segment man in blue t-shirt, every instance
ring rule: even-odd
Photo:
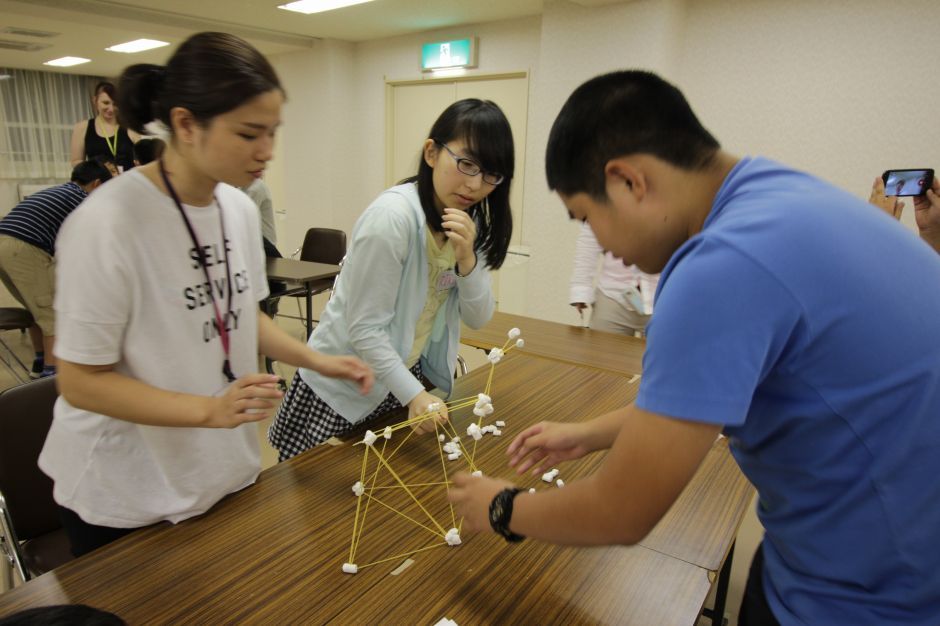
[[[935,624],[940,612],[940,354],[940,255],[884,213],[816,178],[762,158],[738,158],[728,154],[700,124],[679,90],[653,74],[632,71],[608,74],[589,81],[574,91],[554,123],[547,150],[547,176],[574,218],[588,221],[603,248],[650,273],[662,272],[644,360],[644,373],[636,403],[586,423],[540,424],[520,434],[509,447],[516,470],[540,469],[600,449],[610,449],[599,472],[562,490],[518,495],[501,481],[458,477],[452,495],[470,530],[488,529],[567,544],[636,543],[656,524],[688,482],[720,431],[728,435],[733,456],[759,493],[758,515],[767,532],[753,564],[740,617],[740,624]]]

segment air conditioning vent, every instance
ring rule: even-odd
[[[44,44],[29,42],[24,42],[4,39],[0,39],[0,49],[28,52],[35,52],[52,46],[49,44]]]
[[[0,28],[0,34],[5,34],[19,36],[39,38],[49,38],[59,36],[60,33],[23,28],[12,26]]]

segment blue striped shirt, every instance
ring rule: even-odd
[[[14,237],[40,248],[54,256],[55,240],[64,220],[88,195],[76,182],[69,182],[40,191],[27,197],[0,220],[0,233]]]

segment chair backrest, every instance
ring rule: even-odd
[[[16,330],[29,328],[34,322],[33,317],[29,311],[23,308],[9,307],[2,307],[0,310],[0,330]]]
[[[53,496],[53,481],[38,468],[37,461],[53,419],[53,408],[58,395],[54,375],[5,390],[0,393],[0,488],[17,537],[21,541],[28,540],[56,530],[61,526],[56,505]]]
[[[310,228],[306,234],[302,248],[300,259],[306,261],[338,265],[346,253],[346,233],[341,230],[326,228]]]

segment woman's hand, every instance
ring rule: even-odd
[[[360,359],[350,356],[332,356],[319,353],[316,362],[316,367],[310,368],[327,377],[347,379],[357,383],[362,394],[367,394],[372,388],[374,381],[374,375],[370,367]]]
[[[278,405],[278,401],[284,395],[277,388],[279,376],[264,374],[251,374],[239,378],[229,386],[222,396],[206,398],[208,405],[207,415],[202,426],[216,428],[233,428],[245,423],[261,421],[270,417]]]
[[[435,423],[445,423],[448,419],[448,410],[443,400],[425,391],[421,391],[408,405],[409,411],[408,419],[411,424],[412,429],[419,434],[435,431]],[[433,417],[414,422],[412,420],[428,412],[428,406],[435,403],[438,407]]]
[[[465,276],[472,272],[477,262],[474,247],[476,235],[476,226],[473,220],[466,211],[452,208],[445,208],[442,221],[446,237],[452,242],[455,252],[459,274]]]

